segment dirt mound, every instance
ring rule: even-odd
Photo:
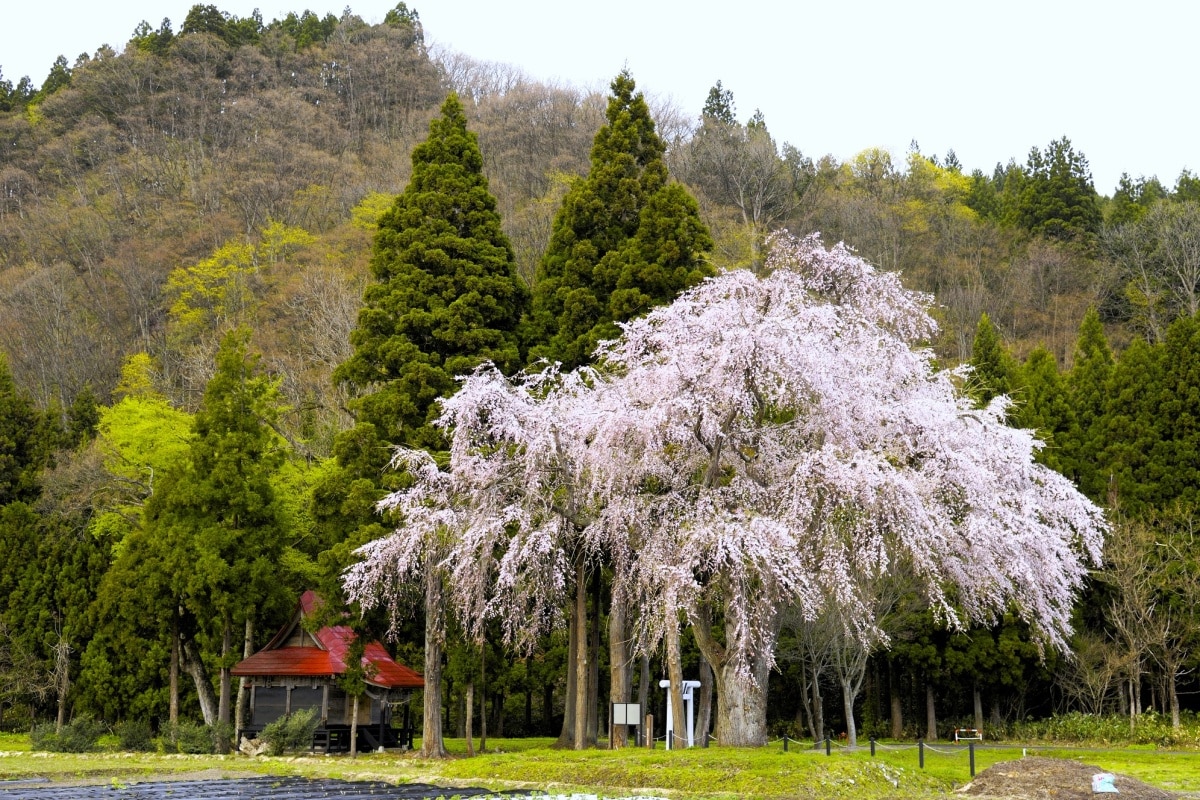
[[[1120,794],[1092,794],[1092,777],[1108,770],[1074,761],[1042,757],[1026,757],[1019,760],[1000,762],[978,774],[973,781],[957,791],[975,798],[1016,800],[1052,798],[1056,800],[1093,800],[1110,797],[1114,800],[1175,800],[1176,795],[1131,777],[1116,775],[1114,785]]]

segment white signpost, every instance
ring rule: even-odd
[[[682,685],[682,695],[686,710],[686,742],[688,747],[694,746],[694,731],[693,690],[701,686],[700,681],[692,680],[683,680]],[[672,706],[670,699],[670,680],[660,680],[660,688],[667,688],[667,697],[666,736],[667,748],[671,749],[674,731],[674,724]]]

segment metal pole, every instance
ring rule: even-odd
[[[919,768],[924,769],[925,764],[925,760],[924,743],[923,739],[918,739],[919,759]]]
[[[970,776],[974,778],[976,773],[975,758],[975,747],[974,742],[970,742],[968,750],[969,750]]]

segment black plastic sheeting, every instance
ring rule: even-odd
[[[434,800],[438,798],[490,796],[494,797],[503,794],[475,788],[450,788],[421,784],[400,784],[287,777],[259,777],[253,778],[143,782],[121,781],[92,785],[57,786],[47,781],[0,781],[0,800],[154,800],[324,800],[328,799],[355,800],[370,798],[377,800]]]

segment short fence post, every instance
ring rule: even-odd
[[[825,748],[827,756],[831,755],[831,738],[827,736],[825,740]]]
[[[870,740],[870,752],[872,757],[876,756],[876,740],[872,737]]]
[[[970,742],[968,747],[969,753],[970,775],[973,779],[976,773],[975,758],[975,747],[974,742]]]
[[[645,746],[649,749],[654,749],[654,718],[652,714],[647,714],[645,718]]]
[[[703,735],[703,748],[709,748],[709,735],[706,731]]]
[[[783,738],[783,752],[788,752],[788,736],[785,734]]]
[[[923,739],[918,739],[919,761],[919,767],[924,770],[925,762],[925,748]]]

